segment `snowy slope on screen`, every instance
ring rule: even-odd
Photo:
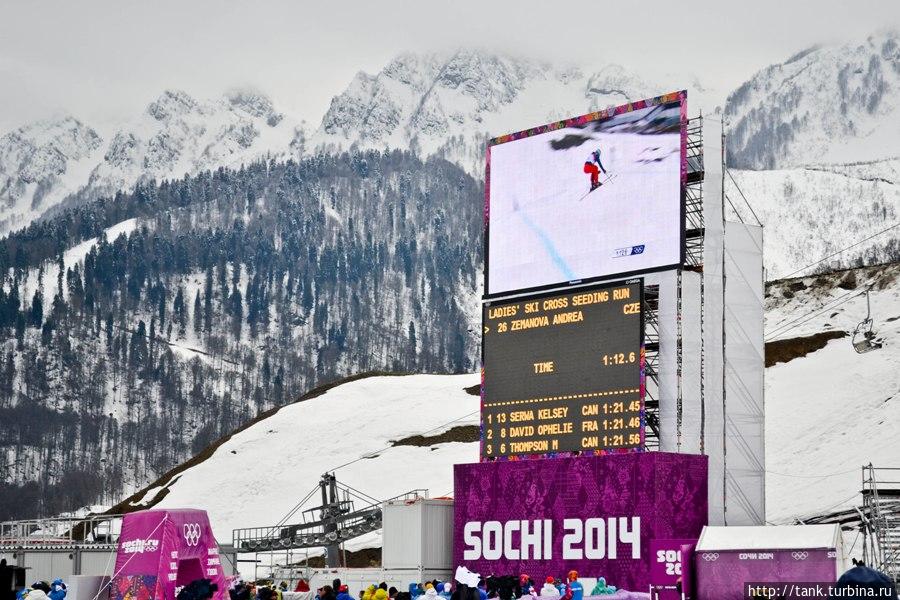
[[[488,290],[490,294],[675,264],[680,261],[680,189],[681,139],[678,133],[656,134],[593,132],[589,127],[562,129],[493,146],[490,151],[490,168]],[[605,173],[600,172],[601,187],[591,192],[591,178],[583,169],[598,148]],[[641,253],[631,253],[632,247],[641,247]]]
[[[452,464],[478,461],[478,443],[447,443],[430,447],[390,446],[390,441],[428,432],[433,435],[459,425],[477,424],[480,399],[462,389],[480,383],[477,375],[446,376],[418,375],[368,378],[341,385],[316,398],[290,405],[228,440],[206,461],[182,474],[157,508],[202,507],[208,511],[217,539],[230,541],[233,528],[275,524],[317,484],[322,473],[333,470],[340,481],[376,498],[387,498],[415,489],[428,489],[433,497],[452,493]],[[380,545],[380,534],[347,546]]]

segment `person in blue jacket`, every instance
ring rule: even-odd
[[[348,585],[344,584],[339,586],[339,591],[336,597],[336,600],[355,600],[349,593]]]
[[[51,590],[49,594],[48,594],[51,600],[62,600],[66,597],[67,591],[67,587],[61,578],[57,578],[52,582],[51,586]]]
[[[488,596],[486,589],[486,582],[484,579],[480,579],[477,588],[480,600],[487,600]]]
[[[578,580],[578,572],[572,569],[568,574],[569,587],[572,593],[572,600],[583,600],[584,594],[583,585]]]

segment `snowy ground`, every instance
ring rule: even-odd
[[[424,375],[371,378],[341,385],[314,399],[290,405],[231,438],[202,463],[185,471],[165,486],[168,490],[158,507],[196,506],[208,510],[218,538],[230,541],[232,528],[276,524],[316,483],[323,472],[335,470],[339,480],[377,498],[386,498],[417,488],[428,488],[432,496],[452,494],[452,464],[478,460],[478,443],[449,443],[426,447],[390,447],[390,441],[416,434],[435,434],[457,425],[478,423],[479,398],[462,390],[479,382],[477,374],[449,376]],[[848,337],[830,341],[824,348],[766,369],[767,521],[780,524],[859,502],[860,466],[869,462],[886,467],[900,465],[900,337],[900,265],[858,270],[855,285],[846,273],[774,283],[767,299],[767,339],[787,339],[832,330],[851,331],[865,315],[864,289],[869,285],[876,329],[884,339],[884,349],[861,355],[854,353]],[[348,549],[380,545],[380,533],[357,539]],[[148,506],[162,490],[160,486],[147,491],[142,502]]]
[[[185,472],[170,486],[159,507],[197,506],[208,510],[217,539],[230,541],[233,528],[272,525],[281,519],[315,486],[323,472],[335,472],[339,480],[375,498],[391,497],[415,489],[429,489],[431,497],[452,494],[452,464],[478,461],[478,443],[448,443],[429,447],[391,446],[391,441],[418,434],[434,435],[455,426],[477,424],[480,399],[462,389],[479,383],[477,375],[444,376],[417,375],[413,376],[369,378],[341,385],[318,397],[284,407],[274,415],[241,432],[219,447],[209,459]],[[380,532],[348,544],[348,549],[380,545]],[[149,489],[141,502],[150,503],[159,489]]]
[[[865,287],[872,284],[871,300],[875,329],[884,339],[884,348],[861,355],[854,352],[849,337],[832,340],[823,348],[804,357],[766,369],[766,420],[767,520],[778,523],[860,503],[861,466],[870,462],[877,466],[900,466],[900,288],[900,264],[888,267],[858,270],[856,289],[837,288],[838,278],[830,275],[822,285],[815,285],[816,277],[800,280],[810,288],[789,292],[790,299],[783,297],[788,284],[782,283],[772,287],[767,302],[767,339],[790,338],[841,329],[852,334],[856,324],[866,316]]]

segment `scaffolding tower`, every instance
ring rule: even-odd
[[[870,463],[862,468],[862,491],[863,505],[861,511],[862,529],[864,537],[863,550],[863,562],[887,574],[896,582],[900,576],[900,468],[876,468]]]

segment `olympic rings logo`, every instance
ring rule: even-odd
[[[201,536],[201,531],[199,523],[188,523],[183,525],[183,536],[188,546],[197,546]]]
[[[796,560],[800,561],[802,560],[806,560],[808,557],[808,552],[802,551],[798,551],[800,552],[792,552],[792,557]]]
[[[719,553],[702,553],[701,556],[702,559],[707,562],[712,562],[716,561],[719,557]]]

